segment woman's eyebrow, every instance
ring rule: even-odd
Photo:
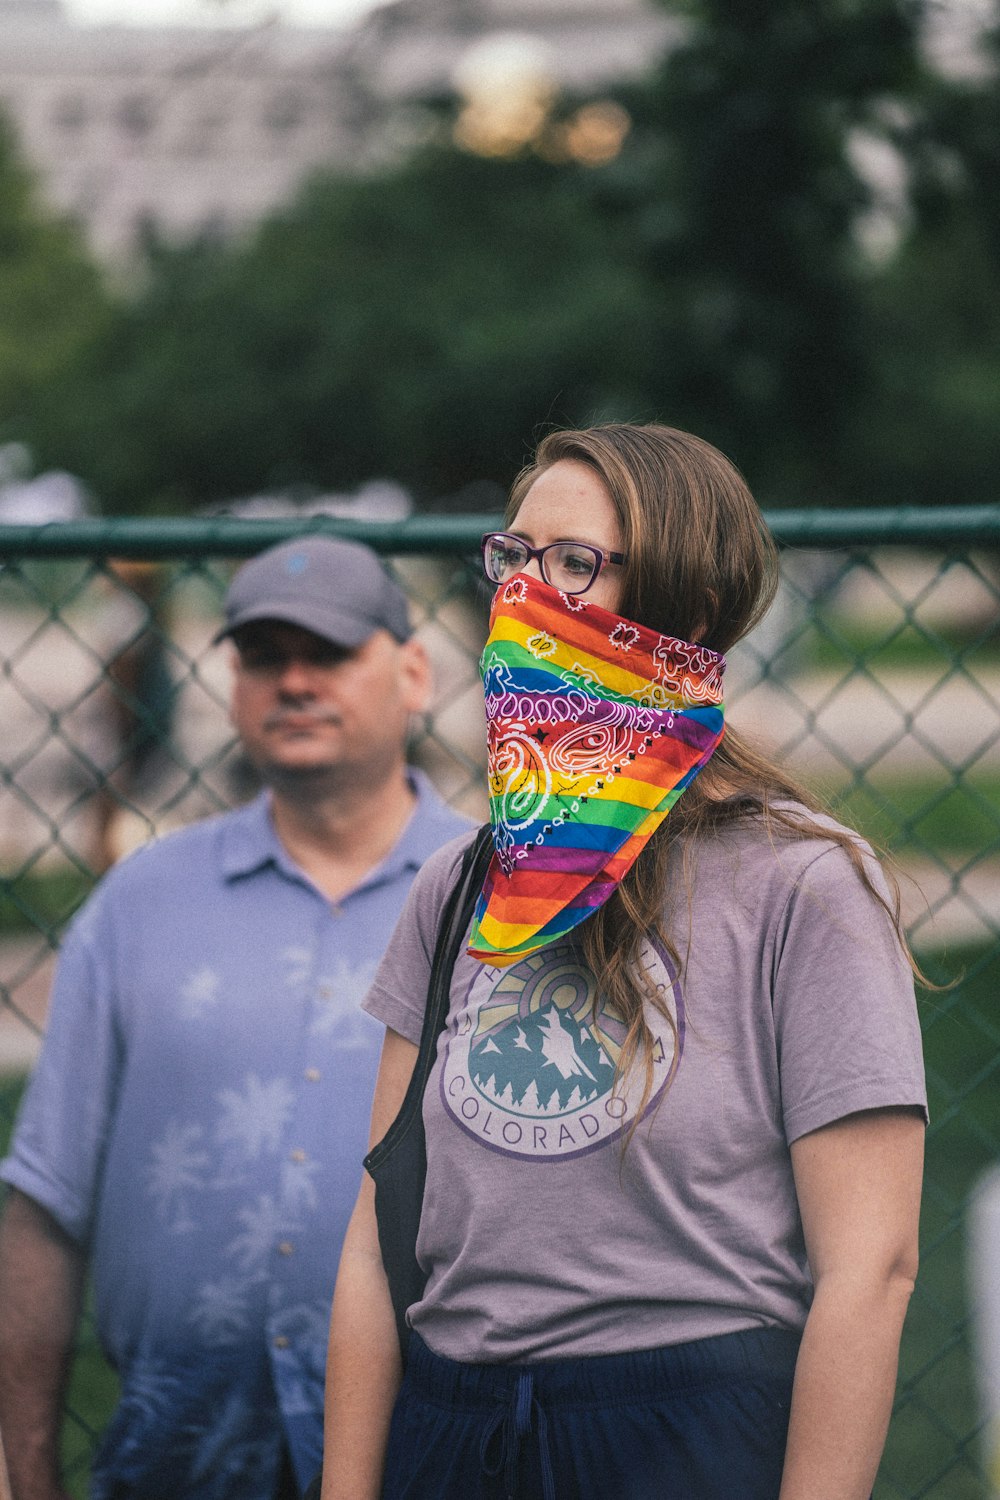
[[[575,543],[590,546],[606,551],[619,549],[604,543],[591,540],[577,533],[554,537],[548,545],[568,544]],[[533,534],[522,528],[510,527],[503,534],[515,536],[533,545]]]

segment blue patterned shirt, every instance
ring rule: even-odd
[[[45,1045],[23,1106],[13,1146],[0,1175],[47,1209],[90,1256],[100,1339],[121,1380],[121,1398],[94,1465],[93,1500],[139,1495],[144,1500],[271,1500],[286,1446],[302,1487],[320,1466],[324,1369],[330,1301],[340,1246],[358,1188],[383,1028],[359,1007],[417,869],[433,850],[467,826],[416,772],[418,804],[396,848],[357,888],[332,905],[290,859],[273,830],[266,793],[245,808],[191,827],[144,848],[110,873],[72,924],[59,963]]]

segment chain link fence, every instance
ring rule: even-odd
[[[906,1329],[896,1413],[876,1492],[877,1500],[983,1500],[987,1492],[972,1357],[973,1331],[964,1275],[964,1212],[971,1186],[1000,1155],[1000,618],[1000,507],[986,509],[781,513],[769,518],[783,548],[782,590],[771,616],[730,658],[727,698],[731,721],[760,738],[841,816],[893,851],[909,933],[927,975],[947,987],[920,995],[931,1103],[920,1280]],[[0,1133],[6,1135],[42,1034],[54,953],[66,921],[108,863],[142,840],[243,799],[254,789],[227,720],[228,647],[212,645],[226,581],[239,560],[304,528],[290,521],[124,521],[37,528],[0,526],[0,877]],[[484,727],[477,664],[489,603],[474,563],[479,536],[497,517],[422,517],[388,527],[312,519],[307,528],[366,541],[383,554],[407,593],[437,673],[436,698],[414,734],[413,755],[453,802],[476,817],[485,816]],[[89,1454],[114,1397],[114,1381],[84,1331],[68,1402],[64,1442],[74,1493],[84,1495]]]

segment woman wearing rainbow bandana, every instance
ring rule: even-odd
[[[332,1317],[323,1500],[867,1500],[890,1418],[901,1327],[914,1275],[926,1100],[911,971],[894,898],[872,853],[723,721],[724,654],[761,619],[776,590],[776,551],[742,478],[722,455],[698,438],[661,426],[616,425],[549,435],[513,487],[504,531],[484,538],[484,570],[497,589],[484,656],[493,855],[467,940],[451,974],[450,1010],[423,1099],[428,1166],[417,1250],[427,1287],[410,1309],[405,1369],[379,1250],[371,1182],[363,1187],[344,1249]],[[373,1112],[372,1142],[383,1139],[413,1072],[439,918],[468,838],[432,857],[419,876],[365,1006],[388,1027]]]

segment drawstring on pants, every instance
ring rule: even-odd
[[[517,1500],[517,1468],[523,1440],[531,1434],[532,1412],[536,1414],[542,1485],[544,1500],[556,1500],[554,1477],[548,1443],[547,1420],[543,1409],[534,1394],[534,1380],[529,1370],[519,1375],[509,1401],[500,1404],[490,1419],[481,1441],[480,1455],[483,1472],[490,1477],[496,1477],[503,1471],[506,1500]],[[501,1440],[499,1455],[495,1463],[489,1458],[489,1449],[499,1430]]]

